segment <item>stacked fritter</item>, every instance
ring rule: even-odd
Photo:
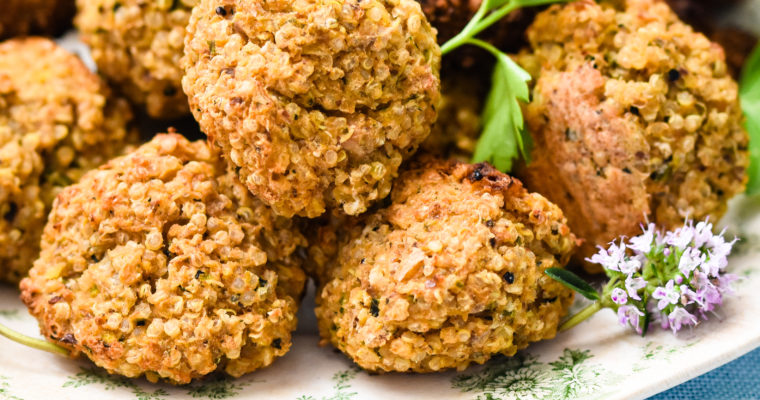
[[[306,242],[292,227],[292,221],[275,215],[245,189],[205,142],[189,142],[178,134],[160,135],[127,156],[116,158],[65,189],[56,200],[43,235],[41,256],[21,284],[22,298],[39,322],[44,336],[71,350],[73,355],[83,354],[108,371],[133,378],[144,374],[151,382],[161,378],[183,384],[219,369],[235,377],[265,366],[289,350],[296,323],[295,315],[306,278],[293,252]]]
[[[40,238],[50,207],[61,188],[75,182],[87,171],[96,167],[122,152],[126,145],[136,141],[136,133],[127,128],[132,114],[126,101],[114,96],[100,79],[86,68],[82,61],[45,38],[11,39],[0,44],[0,216],[0,280],[16,283],[24,276],[38,255]]]
[[[365,369],[379,371],[401,371],[431,372],[451,368],[463,369],[471,363],[483,363],[496,354],[512,355],[532,342],[553,337],[573,297],[572,292],[543,273],[545,269],[565,266],[576,243],[560,209],[538,194],[527,192],[519,181],[497,171],[488,164],[471,165],[453,161],[428,160],[409,168],[395,181],[389,206],[338,226],[338,231],[326,238],[338,238],[333,250],[318,249],[327,257],[314,259],[321,283],[317,296],[317,314],[321,335]]]
[[[680,21],[665,3],[654,0],[628,0],[624,2],[579,1],[563,6],[554,6],[538,16],[528,32],[531,48],[520,60],[536,79],[531,102],[525,109],[526,122],[534,140],[533,160],[518,172],[529,188],[545,195],[565,211],[572,229],[584,242],[578,258],[589,256],[595,248],[623,235],[631,236],[639,231],[639,225],[648,220],[664,228],[680,225],[685,218],[717,220],[725,211],[727,200],[743,190],[746,179],[748,136],[743,127],[737,84],[728,73],[722,49]]]
[[[183,87],[189,98],[192,111],[210,140],[220,146],[230,165],[251,191],[281,215],[318,217],[328,208],[341,208],[349,215],[361,214],[374,202],[387,196],[401,163],[412,154],[428,135],[435,119],[440,87],[439,77],[440,53],[433,30],[414,0],[349,0],[338,2],[277,0],[264,2],[203,0],[193,11],[185,47]]]
[[[78,12],[76,24],[82,35],[83,41],[91,47],[92,55],[100,72],[121,92],[147,112],[151,117],[165,119],[178,117],[189,114],[187,99],[181,88],[182,71],[179,65],[183,52],[185,32],[192,8],[198,0],[155,1],[133,0],[77,0]]]
[[[430,134],[420,147],[421,152],[432,154],[448,158],[454,158],[464,161],[469,160],[474,152],[481,128],[481,114],[485,97],[487,93],[487,82],[482,79],[453,70],[448,70],[449,74],[447,78],[442,81],[441,96],[437,107],[438,111],[438,118],[432,128]]]
[[[647,218],[666,228],[689,218],[720,217],[729,198],[743,189],[748,146],[737,95],[721,49],[680,21],[665,3],[654,0],[579,1],[541,11],[527,34],[530,47],[516,58],[534,75],[532,102],[525,107],[525,117],[533,138],[532,162],[518,170],[532,194],[517,180],[485,164],[472,165],[442,158],[470,158],[481,128],[479,116],[487,90],[482,74],[461,73],[466,53],[449,66],[441,86],[439,44],[457,33],[478,9],[480,2],[391,0],[174,0],[78,0],[77,24],[103,76],[152,118],[173,118],[192,112],[210,141],[193,143],[174,133],[162,134],[125,156],[114,158],[131,142],[128,105],[116,97],[74,57],[41,38],[0,44],[0,257],[2,278],[16,282],[40,254],[21,286],[23,300],[39,321],[44,336],[116,374],[184,384],[219,370],[236,377],[267,366],[289,350],[307,270],[318,281],[317,314],[321,336],[367,370],[430,372],[482,363],[497,354],[511,355],[533,342],[553,337],[574,295],[543,272],[565,266],[581,241],[580,260],[596,245],[633,232]],[[512,14],[484,37],[509,51],[519,47],[535,10]],[[48,1],[29,20],[0,21],[0,36],[46,29],[51,10],[72,2]],[[18,14],[17,0],[6,7]],[[438,156],[412,156],[418,150]]]

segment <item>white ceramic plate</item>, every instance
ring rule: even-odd
[[[485,365],[471,368],[461,373],[369,375],[356,369],[346,357],[329,347],[318,347],[311,296],[305,301],[300,316],[301,322],[292,351],[269,367],[236,380],[218,377],[186,387],[147,383],[144,379],[130,380],[110,376],[86,361],[73,361],[27,348],[0,338],[0,400],[61,399],[124,399],[147,400],[190,399],[289,399],[293,400],[424,399],[573,399],[577,398],[626,399],[644,398],[711,370],[759,346],[760,342],[760,326],[757,322],[760,307],[760,203],[740,199],[732,202],[730,215],[723,221],[743,239],[731,257],[729,269],[743,278],[736,286],[736,295],[728,299],[715,318],[675,337],[667,331],[652,329],[647,337],[643,338],[619,326],[615,316],[610,310],[603,310],[588,321],[549,341],[534,345],[512,358],[498,358]],[[35,320],[28,315],[13,288],[3,287],[0,291],[0,322],[32,336],[38,332]]]
[[[185,387],[149,383],[143,379],[131,380],[110,376],[87,361],[74,361],[32,350],[0,337],[0,400],[63,399],[110,399],[141,400],[196,399],[289,399],[293,400],[424,399],[510,400],[555,399],[641,399],[686,381],[736,358],[760,345],[760,264],[760,202],[737,199],[731,205],[729,214],[722,222],[743,240],[730,259],[729,270],[743,278],[736,286],[736,295],[728,299],[715,318],[675,337],[668,332],[653,328],[647,337],[642,338],[619,326],[612,312],[605,309],[586,322],[552,340],[534,345],[512,358],[497,358],[483,366],[473,367],[461,373],[370,375],[357,369],[346,357],[329,347],[319,347],[313,312],[313,293],[307,296],[300,313],[300,323],[291,352],[270,367],[235,380],[217,376]],[[37,325],[20,302],[15,288],[0,285],[0,322],[26,334],[38,335]],[[760,19],[760,0],[753,0],[743,11],[735,13],[733,19],[749,29],[757,29],[756,21]],[[77,52],[91,65],[86,47],[77,41],[74,34],[60,41],[68,48]]]

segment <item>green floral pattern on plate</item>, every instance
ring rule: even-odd
[[[12,394],[9,382],[8,383],[9,378],[5,376],[0,376],[0,400],[24,400]]]
[[[452,386],[464,392],[477,392],[476,400],[518,400],[541,399],[571,399],[596,392],[606,380],[612,379],[613,375],[600,366],[586,362],[593,356],[589,350],[565,349],[563,353],[557,360],[546,363],[540,362],[537,357],[531,354],[519,354],[511,358],[499,359],[489,363],[476,373],[458,375],[452,379]]]
[[[334,382],[333,389],[333,393],[329,396],[322,397],[321,400],[350,400],[355,399],[358,394],[357,392],[350,392],[351,388],[350,381],[354,379],[360,370],[357,367],[353,366],[349,369],[337,372],[333,375],[332,380]],[[315,396],[307,395],[302,395],[296,399],[299,400],[316,400]]]
[[[3,309],[1,310],[0,311],[0,317],[1,317],[8,320],[17,320],[21,319],[20,312],[18,309]]]
[[[159,388],[151,392],[146,391],[135,383],[135,381],[125,378],[111,375],[101,369],[94,367],[83,368],[75,375],[70,377],[63,385],[64,388],[79,388],[83,386],[96,384],[103,385],[105,390],[114,390],[118,388],[124,388],[129,390],[134,396],[135,400],[165,400],[168,395],[167,391]]]
[[[135,400],[167,400],[171,394],[161,387],[152,391],[147,391],[137,384],[137,380],[111,375],[104,370],[96,367],[82,367],[80,372],[73,376],[68,377],[67,381],[63,384],[63,388],[78,388],[91,385],[102,385],[106,391],[124,389],[132,394]],[[256,382],[265,382],[260,380],[241,379],[237,380],[224,376],[214,376],[187,386],[179,387],[186,391],[187,396],[197,399],[222,400],[232,398],[238,395],[248,386]]]

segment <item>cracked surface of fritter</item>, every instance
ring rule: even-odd
[[[554,337],[560,320],[573,300],[572,292],[543,273],[546,268],[563,267],[576,244],[560,209],[538,194],[527,192],[518,181],[485,164],[472,165],[451,161],[446,162],[427,159],[401,174],[391,194],[391,205],[343,224],[335,233],[337,246],[324,249],[322,258],[314,259],[321,287],[318,291],[316,312],[323,341],[331,343],[368,371],[432,372],[452,368],[462,369],[473,363],[483,363],[496,354],[511,355],[533,342]]]
[[[62,187],[76,181],[87,171],[98,166],[122,152],[127,144],[136,142],[137,134],[127,126],[132,117],[127,101],[112,96],[105,84],[74,55],[64,50],[46,38],[10,39],[0,45],[0,217],[0,280],[16,283],[24,276],[38,255],[40,238],[46,218],[55,197]]]
[[[578,254],[580,259],[594,253],[596,245],[604,245],[621,235],[633,236],[647,219],[666,229],[680,225],[686,217],[699,220],[709,217],[715,222],[725,212],[727,199],[743,191],[746,180],[748,135],[743,128],[737,85],[728,73],[722,49],[680,21],[665,3],[653,0],[629,0],[616,2],[579,1],[563,6],[553,6],[538,17],[527,33],[533,50],[520,56],[521,61],[536,79],[531,102],[526,108],[526,121],[534,140],[532,162],[517,172],[528,188],[543,194],[562,208],[574,233],[585,242]]]
[[[409,157],[429,134],[436,117],[435,106],[440,95],[439,69],[440,55],[435,33],[414,0],[349,0],[338,2],[323,0],[277,0],[262,2],[239,0],[202,0],[193,12],[185,43],[183,87],[189,98],[192,112],[211,141],[220,147],[229,163],[249,189],[281,215],[319,216],[328,208],[340,208],[353,215],[363,212],[375,201],[386,197],[403,160]]]
[[[253,197],[203,141],[189,142],[178,134],[161,134],[135,151],[85,175],[80,182],[63,190],[56,200],[43,235],[41,255],[21,285],[23,301],[39,321],[43,335],[111,372],[129,377],[145,376],[152,381],[160,379],[183,384],[220,369],[235,377],[266,366],[289,350],[305,276],[293,252],[306,241],[294,228],[290,220],[275,216],[265,205]]]
[[[90,46],[92,56],[98,67],[98,71],[135,104],[142,108],[153,118],[166,119],[174,118],[189,114],[187,99],[181,88],[182,69],[179,64],[183,54],[185,30],[193,6],[197,4],[198,0],[153,1],[135,0],[77,0],[78,13],[75,22],[81,34],[82,40]]]
[[[55,35],[62,32],[71,25],[71,20],[74,13],[74,0],[3,0],[0,16],[0,40],[16,36],[37,35]]]

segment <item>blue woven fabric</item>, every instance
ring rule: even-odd
[[[650,400],[690,400],[695,399],[724,400],[760,400],[760,347],[746,355],[730,363],[671,389],[648,399]]]

